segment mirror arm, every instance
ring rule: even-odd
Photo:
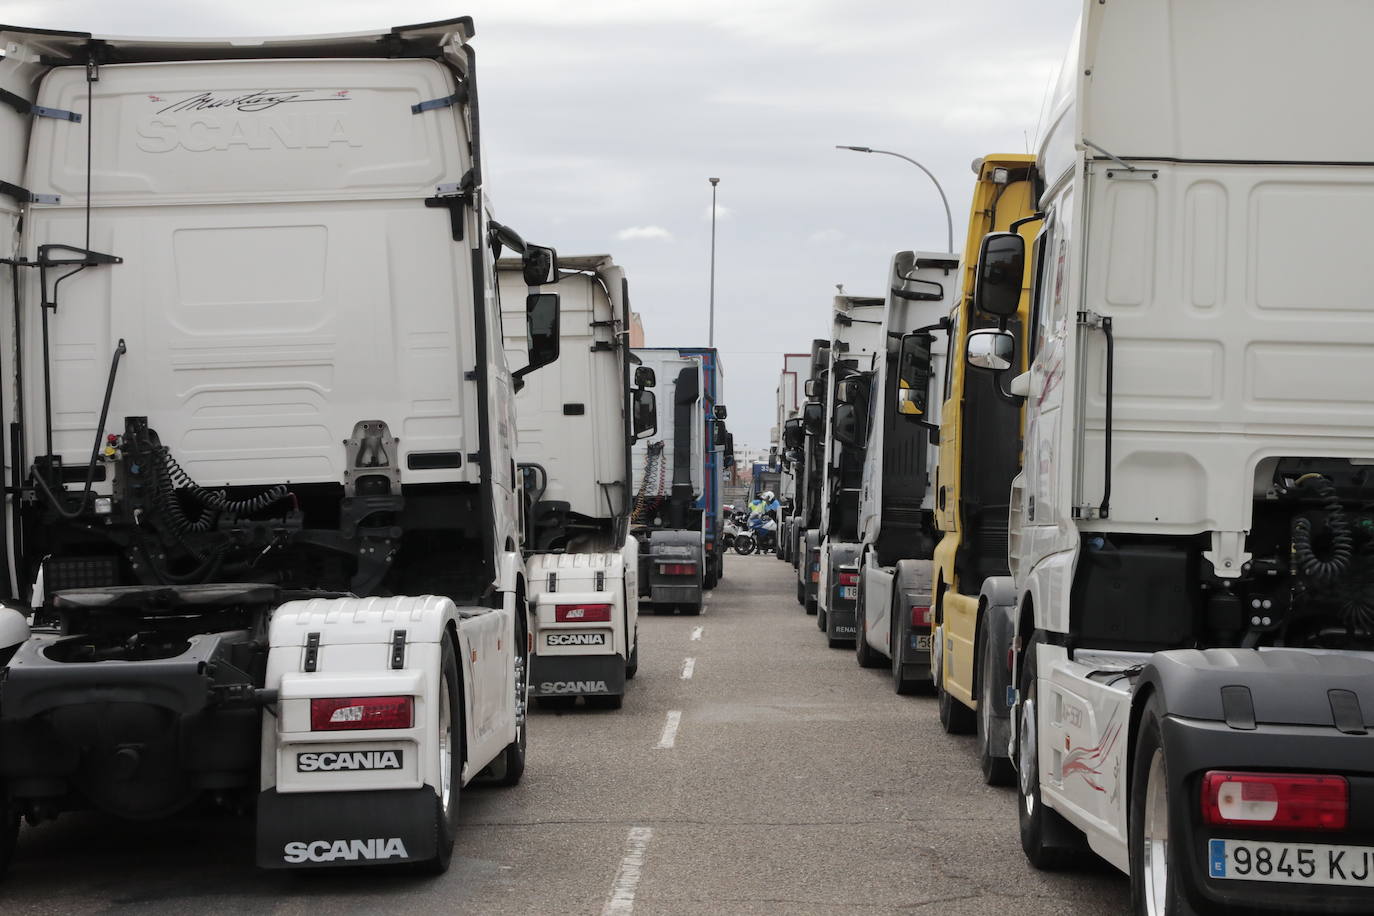
[[[1028,216],[1014,221],[1009,226],[1007,231],[1012,232],[1017,232],[1022,225],[1036,221],[1044,221],[1046,214],[1042,211],[1038,211]]]
[[[1004,377],[1010,369],[997,371],[994,376],[994,388],[1000,400],[1012,406],[1019,407],[1023,406],[1026,402],[1026,397],[1013,394],[1008,391],[1004,382]]]

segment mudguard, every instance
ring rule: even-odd
[[[1015,639],[1015,582],[1011,577],[993,577],[985,580],[980,591],[980,603],[983,609],[979,625],[979,640],[991,642],[993,659],[1005,659]],[[989,727],[988,745],[993,751],[1006,750],[1001,756],[1012,757],[1011,706],[1014,694],[1011,669],[1005,664],[994,664],[988,669],[979,668],[979,678],[991,678],[992,682],[989,695],[997,699],[989,711]],[[977,664],[983,664],[981,654]]]
[[[899,602],[897,618],[898,638],[904,641],[903,652],[903,676],[909,679],[923,679],[930,676],[930,628],[913,628],[910,610],[911,606],[928,606],[932,592],[933,565],[930,560],[916,559],[898,560],[895,573],[894,588]]]
[[[465,730],[464,784],[514,738],[512,617],[510,609],[460,608],[444,596],[317,599],[287,602],[275,611],[270,625],[266,688],[278,692],[277,714],[262,717],[261,791],[258,802],[257,861],[264,868],[389,864],[433,857],[439,816],[440,752],[438,741],[442,642],[447,632],[456,632]],[[411,728],[323,731],[312,729],[311,700],[375,696],[414,696],[414,713]]]
[[[641,583],[641,590],[648,582],[648,596],[654,604],[701,604],[705,568],[701,532],[689,529],[653,530],[648,542],[647,569]],[[660,571],[662,564],[694,564],[697,571],[691,575],[669,575]]]
[[[530,690],[531,696],[576,695],[617,695],[625,693],[625,660],[631,654],[638,603],[637,541],[630,537],[624,550],[531,555],[528,562],[533,648]],[[610,605],[609,621],[556,620],[556,607],[571,604]]]

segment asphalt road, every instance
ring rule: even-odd
[[[254,869],[252,821],[225,815],[132,825],[93,815],[73,815],[23,831],[14,867],[0,886],[0,909],[7,915],[25,913],[399,913],[910,913],[1117,916],[1127,910],[1126,880],[1107,867],[1060,874],[1037,873],[1026,864],[1017,839],[1014,794],[982,785],[971,739],[943,735],[932,698],[895,696],[886,671],[859,669],[851,651],[832,650],[795,601],[791,567],[771,557],[732,557],[702,617],[641,617],[641,668],[620,711],[533,712],[528,772],[517,789],[469,788],[462,794],[460,842],[448,874],[435,879],[366,870],[289,875]]]

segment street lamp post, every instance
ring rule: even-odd
[[[716,204],[717,186],[720,180],[717,176],[708,179],[712,188],[711,223],[710,283],[709,304],[708,347],[714,347],[714,307],[715,273],[716,231]]]
[[[879,150],[861,146],[837,145],[835,148],[865,153],[888,155],[902,159],[918,167],[929,177],[936,187],[946,211],[948,240],[947,251],[954,252],[953,243],[952,214],[944,190],[933,174],[921,163],[905,155],[891,151]]]

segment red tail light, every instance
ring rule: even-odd
[[[408,696],[371,697],[311,699],[311,731],[317,731],[411,728],[413,724],[413,698]]]
[[[694,575],[698,572],[696,564],[690,563],[666,563],[658,565],[659,573],[665,575]]]
[[[842,586],[850,586],[857,585],[859,580],[858,573],[844,572],[839,573],[839,584]]]
[[[1210,771],[1205,774],[1202,789],[1202,813],[1207,824],[1282,829],[1313,830],[1343,830],[1347,826],[1349,802],[1347,780],[1338,776]]]
[[[911,626],[915,628],[930,628],[932,619],[931,609],[927,606],[911,605]]]
[[[555,621],[560,623],[607,622],[611,621],[611,604],[569,604],[569,605],[555,605]]]

